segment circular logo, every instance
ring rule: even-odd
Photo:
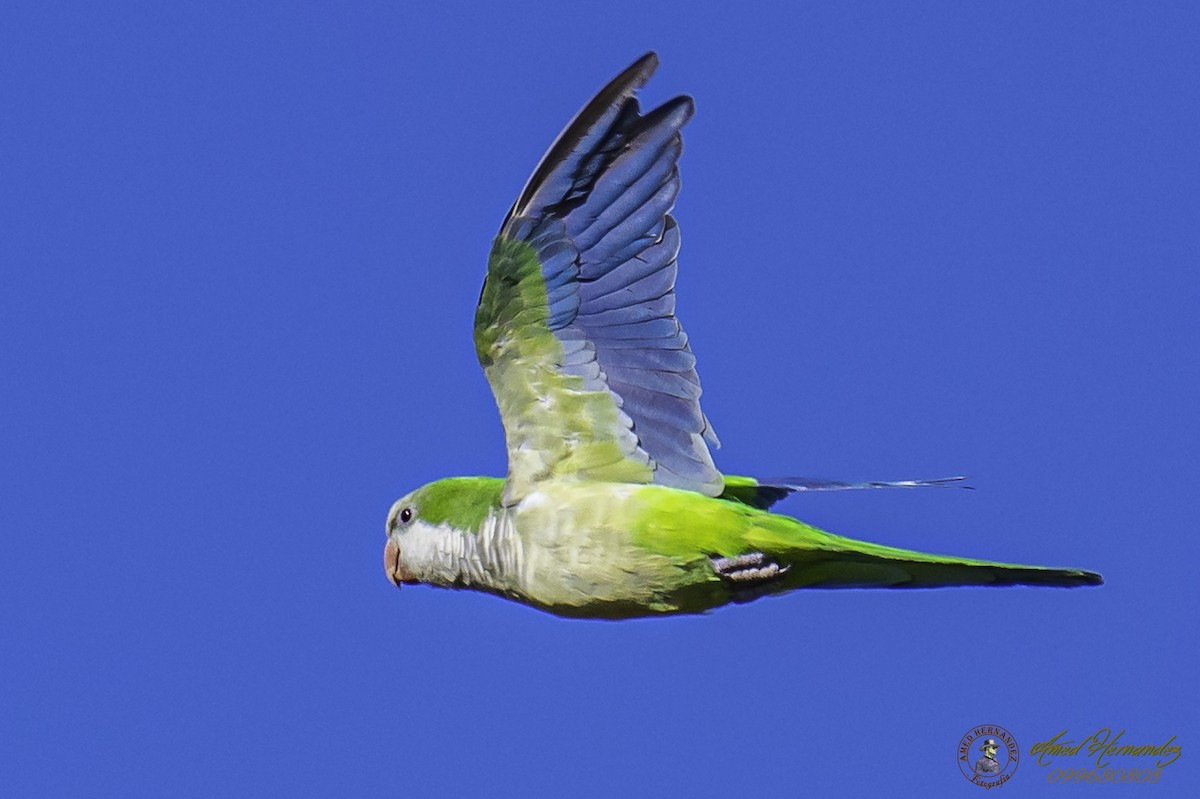
[[[1017,767],[1020,754],[1017,742],[1010,732],[997,725],[986,724],[974,727],[967,731],[959,741],[956,753],[959,768],[963,775],[974,784],[987,788],[1001,786],[1012,777]]]

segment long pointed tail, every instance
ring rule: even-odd
[[[787,588],[812,587],[871,587],[912,588],[979,585],[984,586],[1026,585],[1073,587],[1102,584],[1103,580],[1099,574],[1087,570],[1044,567],[938,555],[891,547],[834,535],[787,517],[773,516],[767,526],[776,528],[755,530],[763,549],[788,569],[783,581]],[[785,531],[777,527],[776,519],[786,519],[792,529]]]
[[[1063,587],[1075,587],[1103,584],[1101,575],[1087,570],[1055,568],[943,557],[921,554],[881,556],[850,552],[844,552],[831,557],[794,564],[786,577],[789,587],[860,587],[923,588],[957,586],[997,586],[1020,585]]]

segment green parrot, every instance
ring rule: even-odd
[[[726,604],[807,587],[931,587],[957,585],[1097,585],[1103,580],[1095,573],[925,554],[841,537],[767,509],[793,491],[956,484],[961,478],[856,484],[804,479],[766,480],[721,475],[708,448],[720,445],[699,403],[701,391],[693,354],[675,312],[676,257],[680,246],[679,228],[671,214],[680,186],[681,129],[694,113],[691,97],[679,96],[642,115],[635,95],[657,68],[657,56],[649,52],[607,85],[560,134],[529,179],[494,240],[475,318],[475,348],[503,418],[508,460],[508,477],[451,477],[428,484],[394,502],[386,520],[385,571],[395,585],[418,583],[491,592],[558,615],[611,619],[704,612]]]

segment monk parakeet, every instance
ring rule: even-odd
[[[476,353],[495,396],[505,431],[508,462],[507,477],[451,477],[428,484],[394,502],[386,521],[385,571],[393,584],[418,583],[491,592],[562,616],[608,618],[703,612],[729,603],[806,587],[929,587],[959,585],[1096,585],[1102,580],[1095,572],[1010,564],[926,554],[839,537],[767,508],[792,491],[948,484],[958,479],[857,484],[797,479],[771,481],[721,475],[708,448],[719,443],[701,407],[696,361],[676,314],[674,289],[681,232],[671,213],[680,185],[681,129],[694,113],[691,97],[679,96],[642,115],[635,94],[658,66],[651,52],[626,69],[588,103],[551,146],[509,212],[492,247],[474,322]]]

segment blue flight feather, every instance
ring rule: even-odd
[[[699,405],[700,383],[687,337],[675,316],[676,257],[680,246],[679,228],[669,215],[681,186],[677,164],[682,151],[681,129],[695,112],[690,97],[677,97],[642,115],[634,94],[652,74],[657,62],[651,53],[626,70],[586,106],[555,142],[520,195],[500,233],[505,237],[529,243],[537,253],[546,287],[548,325],[564,347],[559,371],[584,378],[586,389],[607,389],[655,469],[653,481],[716,495],[724,487],[704,440],[718,444]]]

